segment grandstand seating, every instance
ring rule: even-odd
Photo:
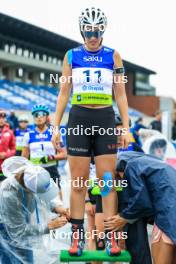
[[[13,82],[5,80],[0,80],[0,107],[4,108],[8,110],[12,109],[21,110],[31,110],[32,106],[36,104],[45,104],[52,110],[50,111],[55,111],[58,93],[58,89],[54,87],[40,86],[36,86],[31,84],[27,84],[19,82]],[[69,102],[66,111],[67,113],[70,109],[70,100]]]
[[[9,110],[11,109],[16,110],[26,110],[30,111],[33,106],[34,105],[39,103],[44,104],[46,104],[51,110],[53,113],[55,110],[58,93],[58,89],[54,87],[42,86],[36,86],[31,84],[27,84],[19,82],[13,82],[5,80],[0,80],[0,108],[3,108]],[[145,116],[140,112],[132,108],[129,108],[129,115],[132,117],[136,117]],[[70,110],[71,106],[71,97],[65,111],[67,114]],[[117,103],[113,102],[113,106],[114,110],[118,113],[118,109],[116,104]]]

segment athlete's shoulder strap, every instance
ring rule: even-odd
[[[38,132],[34,129],[32,130],[31,130],[25,133],[29,135],[29,140],[32,140],[33,136]]]
[[[67,54],[68,64],[71,65],[72,65],[72,49],[71,49],[69,50],[68,50]]]
[[[28,131],[27,132],[27,133],[32,134],[36,133],[38,131],[36,129],[32,129]]]
[[[72,66],[73,56],[73,54],[80,52],[82,52],[82,44],[81,46],[68,50],[67,54],[68,64]]]
[[[103,46],[103,51],[107,53],[112,53],[113,54],[115,50],[106,46]]]

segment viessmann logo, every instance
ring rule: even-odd
[[[85,62],[102,62],[102,57],[96,56],[84,56],[83,59]]]

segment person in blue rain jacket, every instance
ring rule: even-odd
[[[110,229],[117,230],[123,227],[129,222],[133,223],[139,219],[146,217],[153,217],[155,222],[152,235],[152,256],[155,264],[159,264],[163,263],[172,264],[176,263],[176,212],[175,208],[176,204],[176,170],[161,160],[151,155],[149,155],[142,153],[129,151],[119,154],[119,157],[116,168],[118,176],[128,181],[128,185],[122,193],[121,202],[125,204],[119,215],[109,218],[105,225],[105,229]]]

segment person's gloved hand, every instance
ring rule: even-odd
[[[44,164],[48,163],[50,161],[55,160],[55,159],[54,155],[48,155],[50,156],[45,156],[40,159],[40,163],[41,162]]]

